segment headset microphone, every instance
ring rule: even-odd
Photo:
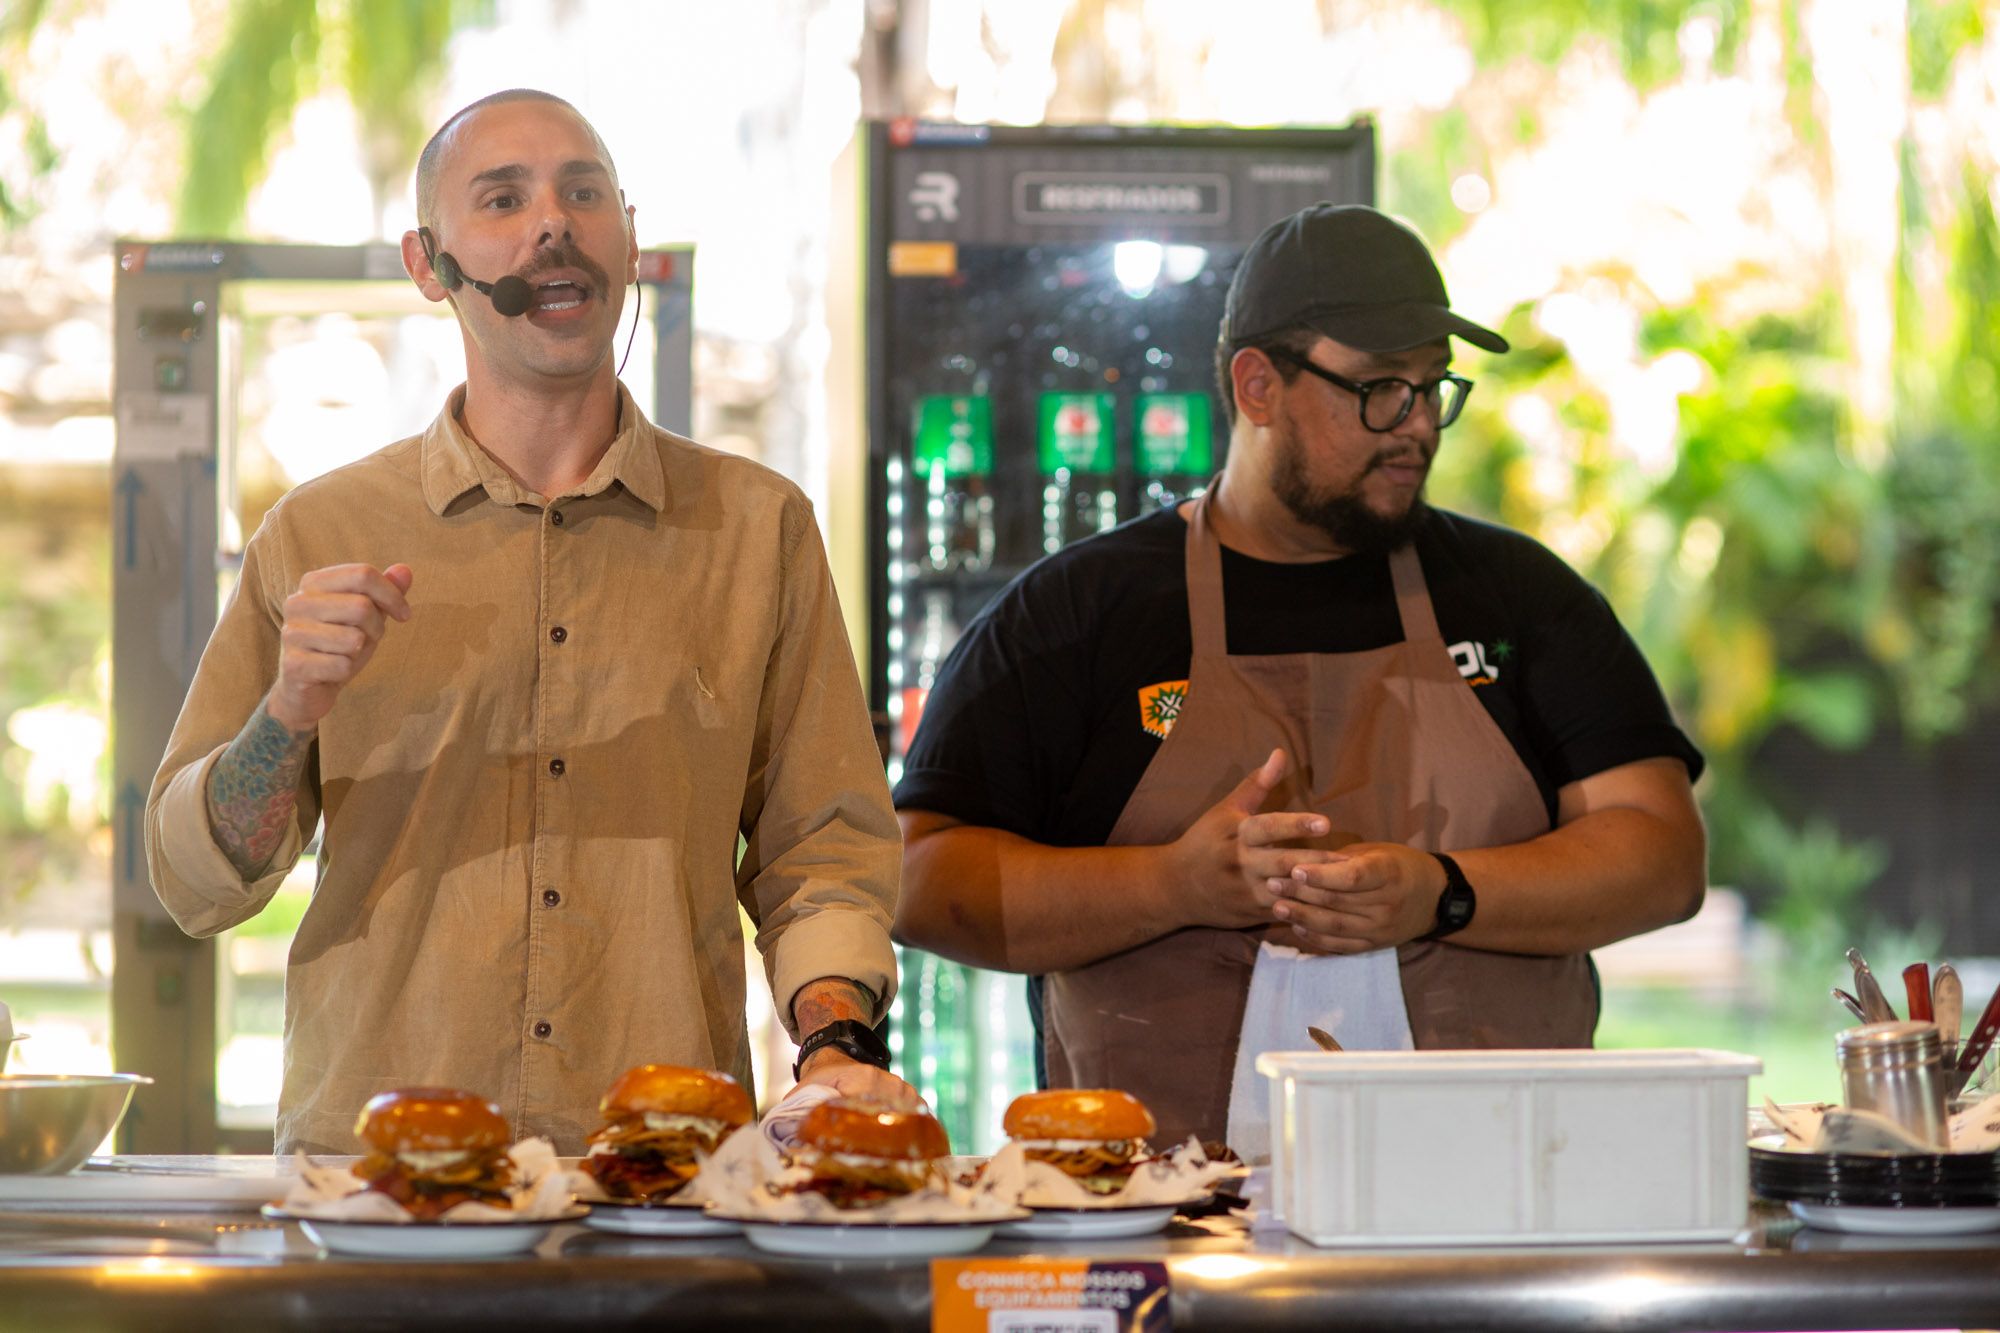
[[[516,317],[525,313],[532,303],[532,290],[523,279],[510,274],[492,283],[483,282],[464,273],[450,252],[431,252],[433,244],[427,228],[421,228],[419,233],[430,259],[433,271],[441,285],[448,290],[455,290],[463,283],[469,283],[474,289],[487,296],[497,312],[506,317]]]
[[[427,227],[420,227],[418,233],[435,276],[446,290],[455,290],[464,282],[488,297],[497,312],[506,317],[516,317],[524,314],[532,303],[532,290],[524,280],[511,274],[489,284],[464,274],[455,258],[448,252],[436,251],[434,239]],[[621,375],[631,352],[642,305],[642,286],[634,284],[634,320],[625,351],[616,373]]]

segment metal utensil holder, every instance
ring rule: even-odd
[[[1873,1111],[1899,1124],[1916,1138],[1946,1151],[1949,1145],[1941,1040],[1937,1027],[1931,1023],[1895,1022],[1870,1024],[1840,1032],[1835,1040],[1845,1102],[1849,1108]]]

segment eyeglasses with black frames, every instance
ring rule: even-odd
[[[1475,382],[1450,372],[1419,384],[1395,376],[1357,382],[1283,349],[1269,349],[1269,354],[1286,361],[1358,397],[1362,424],[1373,433],[1385,433],[1396,429],[1408,416],[1420,395],[1430,408],[1440,429],[1450,426],[1458,417]]]

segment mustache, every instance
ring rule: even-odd
[[[516,275],[524,280],[530,280],[539,274],[558,269],[568,268],[583,271],[600,297],[608,292],[609,278],[607,271],[568,240],[541,252]]]
[[[1418,465],[1428,468],[1434,457],[1434,452],[1426,452],[1422,450],[1394,449],[1385,449],[1376,452],[1370,459],[1364,471],[1373,471],[1389,465]]]

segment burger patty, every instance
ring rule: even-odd
[[[679,1191],[698,1173],[700,1156],[711,1154],[727,1134],[706,1132],[690,1127],[649,1130],[642,1117],[612,1122],[591,1137],[591,1151],[582,1166],[611,1197],[647,1201],[667,1199]]]
[[[504,1207],[510,1202],[507,1190],[513,1180],[513,1163],[504,1146],[474,1152],[438,1168],[419,1170],[392,1153],[373,1152],[353,1168],[353,1175],[367,1182],[366,1189],[385,1194],[419,1220],[432,1220],[462,1202],[477,1201]]]
[[[931,1162],[888,1159],[873,1159],[847,1154],[814,1153],[810,1151],[798,1154],[793,1161],[810,1169],[810,1178],[789,1187],[788,1193],[812,1193],[825,1197],[835,1208],[850,1209],[873,1207],[913,1193],[933,1183],[938,1176]]]
[[[1026,1160],[1043,1162],[1056,1168],[1093,1193],[1115,1193],[1124,1187],[1142,1158],[1135,1155],[1139,1145],[1133,1140],[1114,1140],[1084,1149],[1066,1150],[1037,1148],[1025,1149]]]

